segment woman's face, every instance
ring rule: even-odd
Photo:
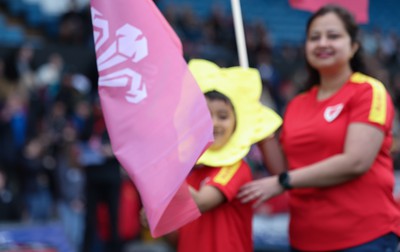
[[[341,19],[334,13],[330,12],[322,16],[316,17],[311,24],[307,35],[306,46],[306,57],[310,65],[321,73],[326,72],[334,72],[344,67],[350,67],[350,60],[358,49],[358,44],[350,42],[352,41]]]
[[[216,99],[211,100],[207,97],[207,104],[210,111],[213,122],[214,128],[214,143],[210,147],[210,149],[217,150],[223,147],[229,140],[235,129],[235,123],[236,121],[234,111],[231,105],[225,101]]]

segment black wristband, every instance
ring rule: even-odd
[[[278,180],[279,184],[286,190],[289,190],[293,188],[290,183],[290,177],[288,173],[288,172],[284,171],[286,172],[283,172],[279,175]]]

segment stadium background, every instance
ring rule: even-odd
[[[8,178],[7,187],[19,201],[21,212],[16,220],[0,219],[0,251],[11,251],[10,244],[17,242],[15,232],[27,232],[17,237],[39,241],[49,229],[54,235],[63,230],[57,206],[65,197],[58,185],[63,183],[63,177],[57,176],[60,162],[64,157],[64,143],[71,144],[68,133],[79,131],[79,124],[73,124],[82,113],[76,108],[87,109],[92,118],[98,117],[97,76],[88,0],[0,0],[0,115],[0,166]],[[264,94],[261,101],[282,114],[287,103],[301,87],[305,77],[302,43],[304,39],[304,26],[311,13],[291,9],[287,0],[242,0],[241,4],[250,66],[259,69],[263,80]],[[239,65],[230,5],[229,0],[157,0],[156,3],[183,43],[184,55],[187,60],[194,58],[207,58],[223,66]],[[369,66],[374,76],[384,82],[392,96],[398,112],[400,108],[400,2],[396,0],[370,0],[369,14],[370,22],[362,27],[362,39]],[[255,238],[256,247],[265,251],[279,250],[284,251],[287,245],[286,229],[285,199],[281,198],[264,206],[259,212],[255,225],[255,232],[261,236]],[[23,153],[34,140],[38,141],[44,150],[40,158],[43,164],[39,170],[31,171],[28,175],[39,180],[45,176],[48,185],[45,189],[44,218],[34,219],[26,206],[29,183],[34,183],[25,174],[28,168],[21,160],[25,158]],[[394,129],[395,143],[393,149],[396,170],[400,170],[399,120],[397,116]],[[45,244],[62,244],[58,251],[74,251],[67,239],[48,237],[41,242]],[[256,174],[264,175],[259,153],[255,149],[248,156]],[[126,239],[128,249],[130,243],[149,239],[145,232],[132,228],[135,233]],[[94,122],[93,131],[102,127],[100,119]],[[153,246],[154,251],[162,251],[163,247]],[[45,132],[63,132],[62,135],[49,134]],[[80,169],[80,174],[84,179],[85,171]],[[65,193],[77,195],[83,191]],[[79,137],[72,142],[80,142]],[[101,252],[101,244],[96,250]]]

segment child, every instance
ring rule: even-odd
[[[207,102],[214,124],[214,142],[199,159],[196,166],[189,175],[187,179],[190,191],[199,209],[202,213],[201,217],[179,229],[178,234],[178,252],[189,251],[193,252],[200,251],[253,251],[252,236],[252,221],[253,213],[251,204],[243,204],[236,199],[236,195],[242,185],[252,180],[251,170],[243,159],[249,151],[252,144],[261,140],[272,134],[281,125],[281,118],[272,111],[263,106],[259,101],[261,93],[261,82],[259,74],[256,70],[237,67],[226,69],[221,69],[213,63],[203,60],[193,60],[188,64],[200,87],[205,94]]]

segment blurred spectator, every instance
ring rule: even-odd
[[[121,251],[122,247],[121,239],[118,231],[121,182],[120,166],[113,153],[106,129],[95,128],[103,124],[103,117],[97,117],[98,122],[94,121],[93,125],[88,125],[92,129],[86,132],[90,134],[84,135],[80,143],[79,154],[79,161],[84,168],[86,179],[86,207],[85,228],[83,252],[88,252],[95,251],[96,241],[98,237],[97,228],[97,211],[99,202],[105,202],[108,209],[110,225],[110,238],[105,247],[105,252],[117,252]]]
[[[261,52],[257,53],[256,60],[256,68],[259,70],[264,90],[263,93],[266,96],[270,96],[269,99],[268,106],[275,109],[281,113],[281,107],[283,106],[283,102],[280,94],[279,93],[279,87],[280,81],[279,77],[278,72],[274,66],[271,61],[271,56],[266,50]],[[271,94],[272,96],[268,95]]]
[[[0,109],[1,111],[1,107],[5,105],[4,104],[8,96],[12,90],[12,88],[16,86],[6,78],[5,73],[5,63],[3,59],[4,58],[0,58]]]
[[[36,74],[36,85],[39,87],[45,87],[59,84],[60,80],[61,80],[61,76],[64,65],[64,61],[62,57],[59,53],[52,53],[49,57],[47,62],[40,66],[37,71]]]
[[[71,1],[69,0],[56,0],[58,1],[50,0],[40,0],[39,2],[41,9],[42,10],[44,14],[51,16],[59,16],[67,12],[71,7]]]
[[[27,98],[25,94],[19,91],[14,88],[9,94],[3,106],[0,106],[0,161],[3,165],[10,179],[12,180],[16,179],[19,175],[17,171],[17,168],[19,161],[20,154],[26,143],[28,123],[27,114],[28,113],[27,106]]]
[[[185,40],[189,43],[194,43],[199,42],[202,36],[202,30],[201,23],[198,17],[193,11],[193,9],[189,6],[187,6],[183,8],[181,17],[179,23],[180,26],[182,30],[182,36],[184,47],[185,45]]]
[[[89,136],[91,128],[92,127],[94,118],[93,119],[92,107],[90,103],[88,101],[84,100],[80,100],[76,105],[74,109],[74,112],[71,119],[71,122],[74,128],[77,132],[78,138],[82,138],[85,134]]]
[[[46,139],[51,147],[58,148],[58,146],[62,145],[63,141],[63,134],[64,130],[67,126],[68,122],[67,117],[67,109],[65,104],[61,101],[57,101],[49,108],[50,110],[45,119],[45,131]]]
[[[34,84],[34,67],[33,60],[35,52],[31,44],[27,43],[18,48],[15,53],[11,54],[9,58],[6,62],[5,74],[8,79],[18,81],[23,87],[28,88],[32,88]]]
[[[400,113],[400,72],[398,72],[394,74],[392,84],[392,89],[393,99],[396,106],[398,112]]]
[[[211,28],[213,36],[212,39],[212,43],[224,46],[228,48],[235,44],[234,30],[233,23],[231,16],[226,15],[222,5],[216,4],[212,6],[211,13],[207,20],[206,19],[205,24]]]
[[[85,176],[84,172],[78,161],[78,151],[74,136],[69,142],[65,143],[59,154],[56,181],[58,186],[59,196],[57,202],[58,214],[63,224],[66,233],[71,243],[75,249],[76,252],[82,247],[84,227],[85,203],[84,194]]]
[[[136,243],[141,238],[140,233],[142,230],[140,223],[139,216],[140,215],[141,203],[139,195],[135,186],[126,173],[122,170],[122,177],[121,190],[119,212],[118,230],[123,244]],[[98,205],[97,212],[98,227],[99,233],[101,239],[106,242],[110,240],[110,224],[109,211],[107,205],[103,203]]]
[[[74,87],[74,74],[71,72],[66,72],[62,77],[60,86],[57,94],[56,95],[55,100],[63,103],[66,107],[66,113],[68,116],[72,114],[74,109],[74,108],[79,100],[81,100],[82,96],[80,92]]]
[[[370,55],[374,55],[377,52],[379,44],[380,36],[380,32],[379,30],[375,28],[372,32],[365,32],[361,34],[363,47],[366,53]]]
[[[83,21],[79,14],[73,12],[69,12],[62,16],[61,21],[60,19],[59,33],[60,41],[64,43],[75,44],[84,42],[83,41],[84,35],[82,30],[81,28],[83,25]]]
[[[22,164],[23,192],[27,213],[27,220],[35,222],[45,222],[49,221],[54,217],[53,212],[53,198],[52,191],[50,184],[53,177],[50,170],[46,168],[45,158],[46,147],[38,136],[28,141],[23,153],[21,162]]]
[[[72,8],[79,10],[81,10],[89,6],[90,2],[90,0],[69,0],[71,1],[71,5],[73,6]]]
[[[11,190],[7,175],[6,174],[4,170],[0,167],[0,222],[11,222],[20,221],[21,219],[21,209],[20,200],[15,193]]]
[[[398,112],[394,114],[396,115],[395,116],[393,128],[393,142],[391,152],[394,162],[394,169],[400,170],[400,123],[399,112]]]
[[[78,73],[74,73],[72,76],[72,85],[79,93],[82,97],[87,97],[91,92],[91,87],[92,85],[88,77],[87,78],[84,74]]]

